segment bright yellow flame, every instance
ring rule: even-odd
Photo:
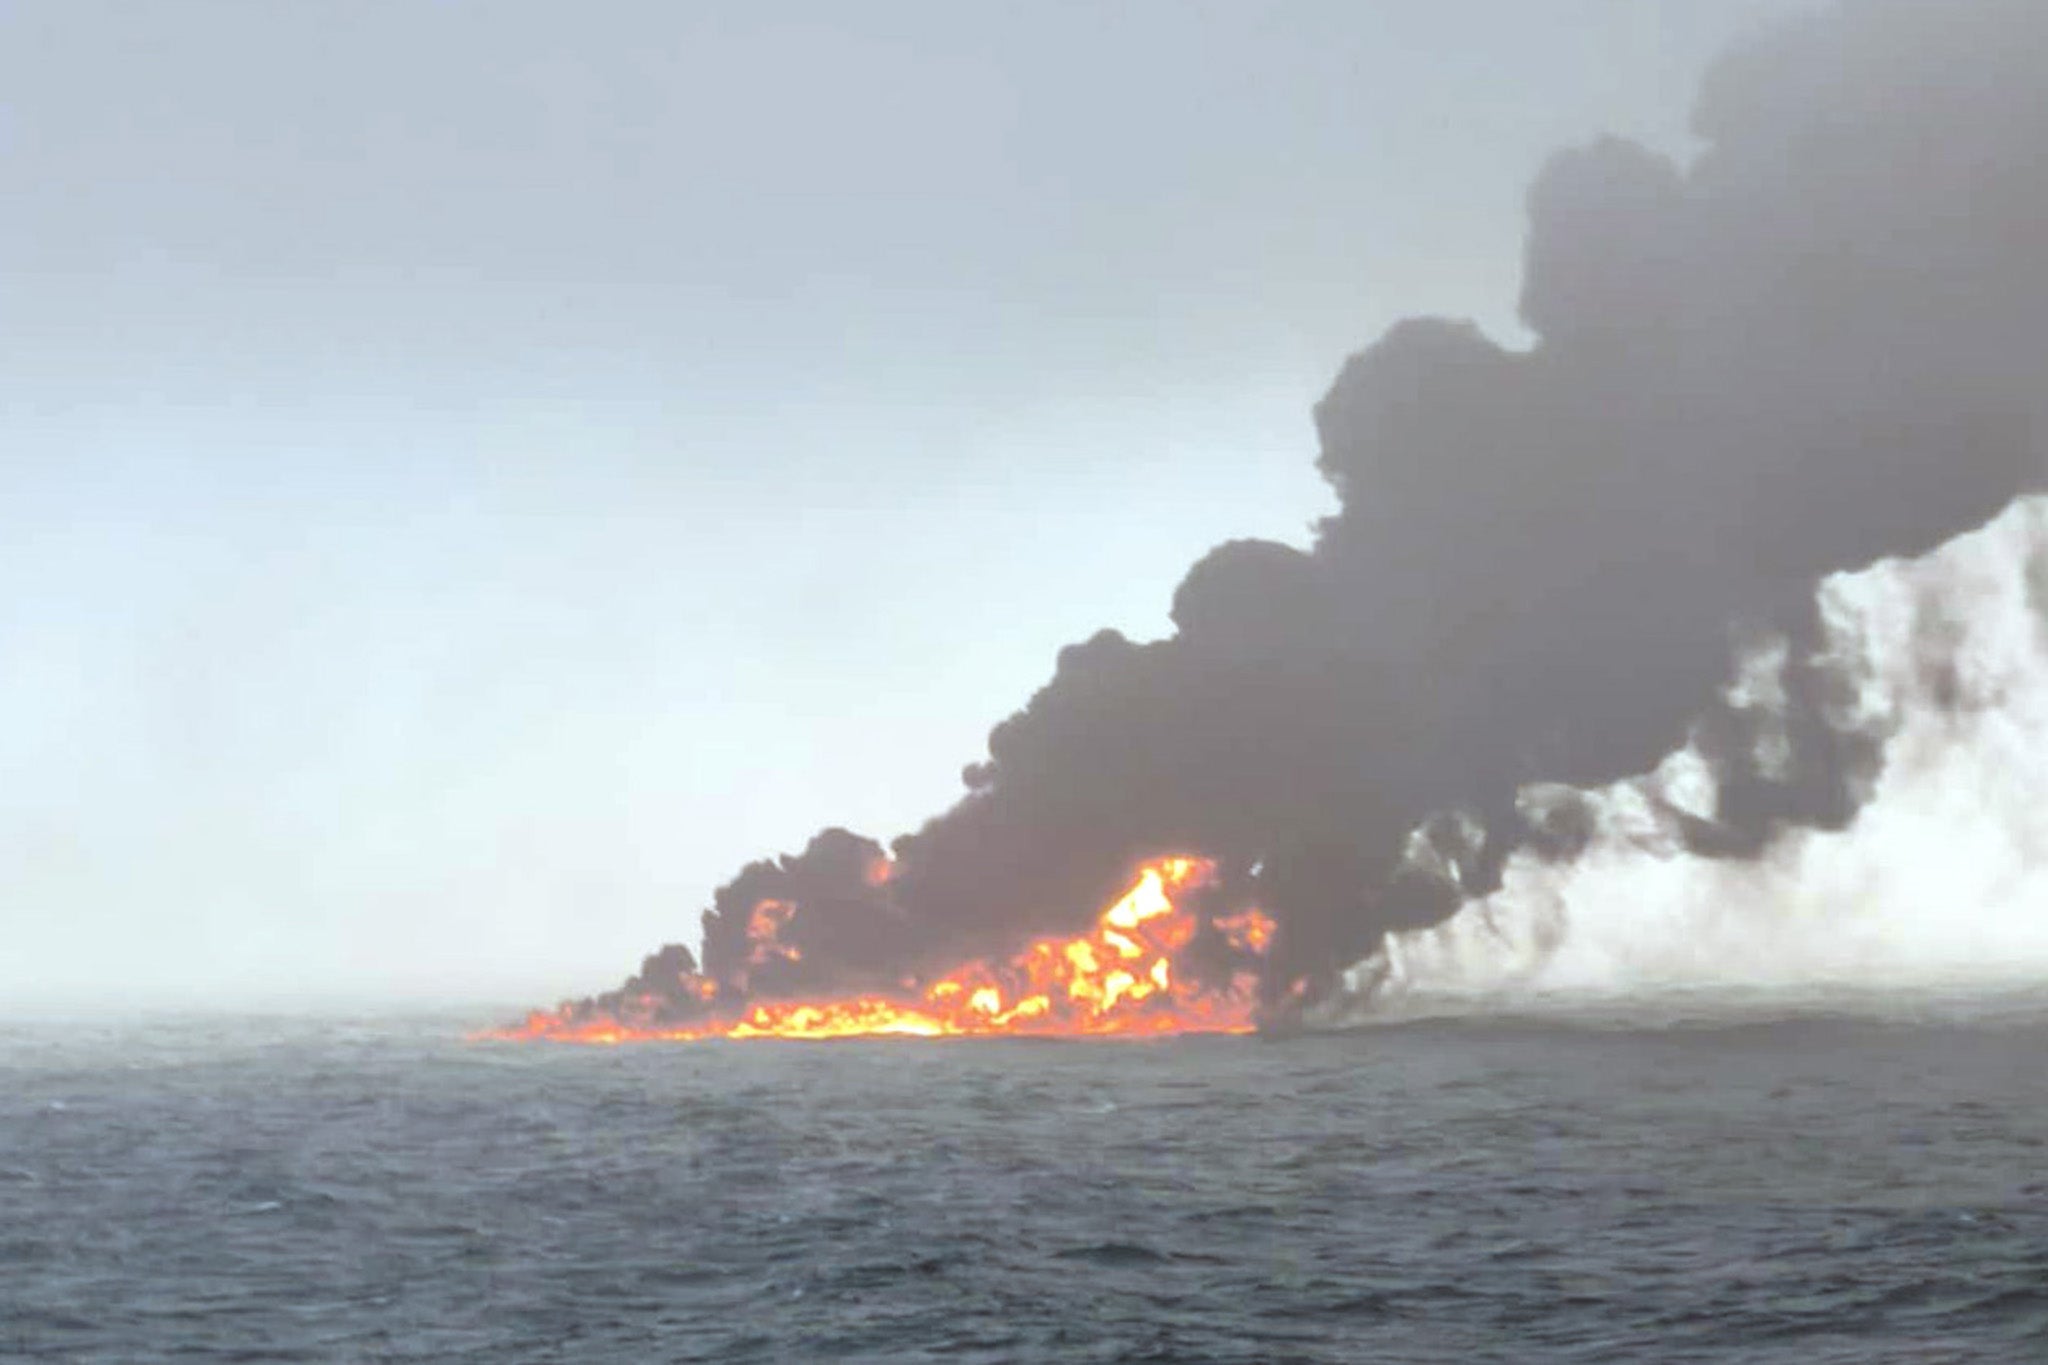
[[[832,1000],[756,1003],[737,1018],[679,1026],[634,1026],[609,1017],[578,1017],[570,1010],[534,1013],[524,1024],[491,1036],[607,1044],[639,1039],[820,1039],[865,1036],[1059,1035],[1078,1036],[1252,1031],[1257,1025],[1257,973],[1241,969],[1219,984],[1176,970],[1176,958],[1202,930],[1199,916],[1178,906],[1176,896],[1214,880],[1214,865],[1205,859],[1173,856],[1144,865],[1130,891],[1105,910],[1087,935],[1036,940],[1002,964],[972,961],[930,983],[914,999],[874,995]],[[1214,920],[1214,927],[1240,956],[1262,957],[1272,941],[1275,923],[1261,911],[1248,910]],[[788,902],[763,901],[751,915],[754,964],[796,955],[776,937],[795,911]],[[707,980],[698,991],[708,1001],[716,991]]]

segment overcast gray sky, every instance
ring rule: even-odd
[[[262,3],[0,0],[0,1000],[31,1008],[91,991],[141,1005],[549,997],[611,985],[663,939],[694,939],[696,912],[739,865],[839,822],[886,839],[948,804],[988,728],[1048,676],[1056,647],[1105,625],[1153,637],[1186,564],[1232,534],[1297,540],[1330,503],[1314,474],[1309,410],[1345,356],[1408,313],[1467,315],[1512,338],[1523,190],[1547,151],[1610,130],[1682,152],[1693,84],[1715,49],[1796,0],[1129,0],[1125,3]]]

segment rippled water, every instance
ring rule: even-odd
[[[1637,1013],[1409,1024],[1337,1036],[1093,1044],[1003,1042],[701,1045],[588,1050],[462,1042],[463,1019],[0,1027],[0,1358],[47,1360],[813,1361],[2022,1361],[2048,1358],[2048,1009],[1925,1003],[1897,1015],[1723,1012],[1646,1021]]]

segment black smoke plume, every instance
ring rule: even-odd
[[[1845,826],[1882,767],[1885,737],[1854,708],[1854,670],[1824,651],[1814,589],[1821,576],[1932,549],[2041,485],[2048,346],[2048,5],[2036,0],[1878,0],[1839,6],[1746,43],[1713,66],[1695,107],[1701,150],[1688,167],[1626,141],[1605,140],[1556,156],[1531,189],[1522,312],[1534,345],[1510,350],[1458,320],[1407,320],[1347,362],[1316,411],[1321,469],[1341,502],[1305,551],[1259,540],[1224,543],[1191,568],[1172,600],[1173,636],[1140,644],[1109,630],[1061,651],[1053,679],[993,733],[961,800],[891,850],[835,829],[798,855],[748,866],[704,916],[704,970],[730,999],[877,986],[1034,934],[1080,927],[1143,856],[1185,849],[1220,861],[1226,899],[1260,904],[1280,921],[1271,986],[1326,982],[1396,929],[1432,924],[1494,888],[1511,853],[1568,859],[1590,833],[1568,792],[1639,774],[1690,742],[1719,779],[1712,809],[1681,813],[1686,845],[1704,856],[1748,857],[1786,828]],[[1739,661],[1761,650],[1776,659],[1765,700],[1732,686]],[[684,962],[671,950],[629,988],[657,994]],[[765,902],[778,914],[772,952],[750,928]]]

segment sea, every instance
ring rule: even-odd
[[[177,1017],[0,1023],[0,1359],[11,1361],[1246,1362],[2048,1362],[2048,997],[2004,996],[1629,1002],[1397,1021],[1324,1034],[1096,1042],[994,1040],[576,1046],[475,1042],[476,1011],[400,1017]]]

